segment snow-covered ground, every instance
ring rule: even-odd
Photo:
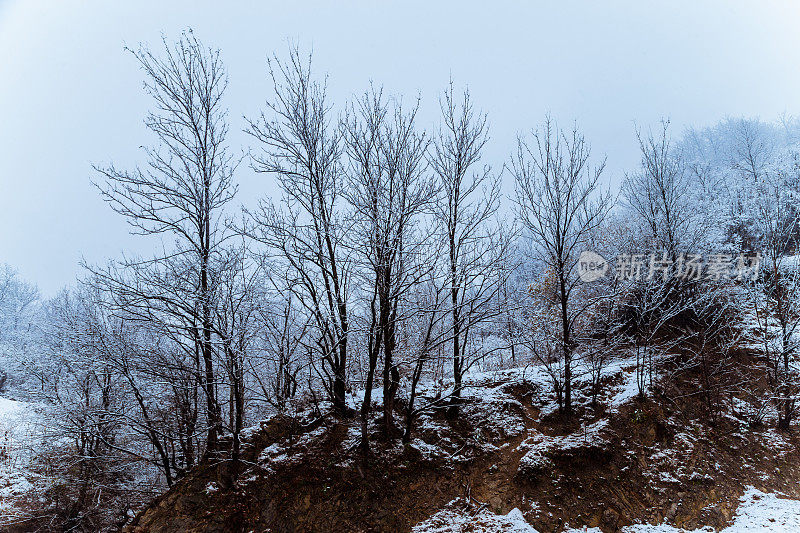
[[[0,397],[0,526],[9,520],[13,520],[17,514],[13,508],[14,502],[33,491],[39,477],[28,469],[34,456],[36,442],[40,437],[41,425],[39,424],[40,416],[38,405]]]
[[[765,493],[750,487],[742,497],[733,523],[721,531],[725,533],[756,532],[789,533],[800,531],[800,501],[782,498],[774,494]],[[413,528],[413,533],[459,533],[466,531],[481,533],[538,533],[536,529],[529,525],[519,510],[515,509],[505,515],[497,515],[486,509],[480,509],[476,511],[463,511],[458,509],[458,502],[452,502],[449,506]],[[686,530],[663,524],[661,525],[640,525],[628,526],[622,529],[622,533],[691,533]],[[568,533],[601,533],[599,528],[567,529]],[[694,531],[714,531],[711,527]]]
[[[460,533],[464,531],[479,533],[505,532],[510,533],[522,533],[537,532],[527,523],[519,509],[514,509],[506,515],[497,515],[485,509],[470,513],[458,509],[458,502],[456,501],[449,506],[413,528],[412,533]]]
[[[775,494],[765,493],[750,487],[741,498],[733,523],[721,531],[725,533],[754,532],[791,533],[800,531],[800,501],[783,498]],[[623,528],[624,533],[677,533],[687,531],[667,525],[639,525]],[[704,531],[713,531],[713,529],[707,529]]]

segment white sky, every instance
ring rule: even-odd
[[[329,72],[332,97],[339,101],[366,89],[370,78],[394,94],[423,95],[423,125],[433,125],[438,94],[452,74],[457,84],[469,84],[475,103],[490,115],[492,139],[486,159],[499,169],[513,148],[514,136],[537,125],[548,111],[565,126],[577,119],[597,156],[608,155],[608,181],[618,183],[623,171],[638,163],[633,125],[650,126],[664,116],[672,119],[676,135],[687,125],[709,125],[727,116],[758,116],[767,119],[800,113],[800,2],[730,1],[643,2],[505,2],[303,2],[238,3],[230,6],[223,2],[117,2],[0,0],[0,261],[11,264],[49,295],[78,276],[81,256],[94,263],[118,256],[123,249],[143,253],[153,244],[128,235],[127,227],[101,200],[91,185],[91,164],[113,162],[125,167],[142,160],[138,147],[150,141],[141,123],[149,103],[141,88],[141,72],[122,46],[144,42],[158,48],[161,33],[172,39],[188,26],[207,44],[220,48],[231,77],[228,95],[233,145],[245,147],[242,115],[258,112],[267,94],[265,58],[272,50],[284,54],[288,38],[314,50],[316,70]],[[268,177],[255,176],[244,164],[239,175],[242,202],[271,191]]]

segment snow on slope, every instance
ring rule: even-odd
[[[800,501],[783,498],[771,493],[765,493],[750,487],[741,498],[733,524],[722,530],[722,533],[769,533],[792,533],[800,531]],[[522,514],[517,508],[505,515],[497,515],[486,509],[470,512],[459,510],[455,500],[445,508],[413,528],[412,533],[459,533],[466,531],[481,533],[539,533],[526,522]],[[660,525],[637,525],[624,527],[621,533],[691,533],[686,530],[664,524]],[[567,529],[567,533],[600,533],[598,528]],[[698,532],[715,531],[711,528],[694,530]]]
[[[33,456],[40,429],[38,406],[34,404],[12,400],[5,398],[0,398],[0,525],[14,518],[17,514],[13,509],[14,502],[22,496],[29,494],[33,489],[38,477],[27,469]]]
[[[771,493],[764,493],[751,487],[750,486],[741,498],[733,524],[722,530],[722,533],[738,533],[742,532],[755,533],[759,532],[768,533],[791,533],[800,531],[800,501],[783,498]],[[624,533],[677,533],[687,531],[666,525],[637,525],[622,529]]]
[[[536,530],[531,527],[518,509],[514,509],[506,515],[497,515],[485,509],[470,513],[457,509],[458,499],[448,504],[448,508],[443,509],[412,529],[412,533],[459,533],[466,531],[477,533],[492,533],[496,532],[513,533],[536,533]]]

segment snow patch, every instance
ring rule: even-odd
[[[720,533],[792,533],[800,530],[800,501],[783,498],[775,494],[762,492],[750,486],[740,499],[740,505],[734,518],[734,523],[723,529]],[[459,499],[449,503],[446,507],[413,528],[412,533],[459,533],[466,531],[481,533],[539,533],[525,519],[522,512],[517,508],[505,515],[498,515],[483,507],[473,511]],[[644,524],[622,527],[621,533],[690,533],[686,529],[678,528],[665,524],[654,525]],[[600,533],[598,528],[567,529],[567,533]],[[699,532],[714,531],[712,527],[693,530]]]
[[[800,531],[800,501],[782,498],[775,494],[762,492],[750,486],[741,498],[733,524],[723,529],[720,533],[739,533],[743,532],[754,533],[760,532],[767,533],[789,533]],[[629,526],[622,529],[622,533],[678,533],[687,531],[665,524],[658,525],[639,525]],[[714,531],[710,527],[694,531]]]
[[[446,508],[441,510],[426,520],[418,524],[412,529],[412,533],[460,533],[464,531],[470,531],[476,533],[502,532],[507,533],[538,533],[525,519],[521,511],[515,508],[505,515],[498,515],[484,508],[480,508],[476,511],[459,508],[459,503],[464,504],[459,500],[453,500]]]

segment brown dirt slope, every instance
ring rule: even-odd
[[[474,394],[457,421],[449,421],[444,413],[434,412],[422,418],[415,440],[408,446],[382,443],[377,434],[371,455],[363,459],[356,450],[358,420],[338,420],[329,414],[321,417],[273,418],[250,436],[246,453],[248,465],[237,488],[225,488],[226,464],[201,466],[150,505],[127,527],[130,532],[205,531],[245,532],[406,531],[458,497],[502,514],[518,507],[530,523],[541,532],[560,531],[565,527],[596,526],[610,532],[630,523],[667,521],[680,527],[721,526],[730,520],[746,484],[800,498],[798,439],[793,433],[779,433],[768,427],[753,429],[732,411],[710,425],[695,394],[682,395],[681,399],[634,399],[613,410],[582,405],[578,423],[566,424],[553,413],[545,414],[550,399],[543,385],[509,374],[486,380],[475,387],[492,394]],[[690,378],[681,385],[687,392],[697,386]],[[615,379],[626,380],[624,372]]]

